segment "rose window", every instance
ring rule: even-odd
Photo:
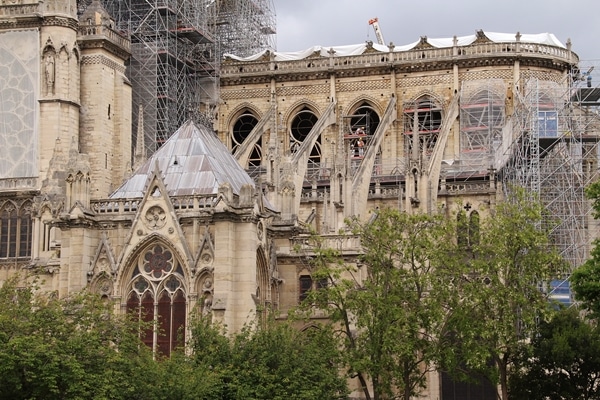
[[[171,252],[162,248],[161,246],[156,246],[144,254],[143,269],[145,273],[149,274],[152,279],[159,279],[173,270],[173,256]]]

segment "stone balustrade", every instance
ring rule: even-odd
[[[456,183],[447,183],[441,187],[441,193],[445,192],[449,194],[455,194],[478,193],[487,193],[491,190],[489,182],[470,182],[466,182]]]
[[[130,52],[130,40],[109,27],[102,25],[81,25],[78,30],[78,34],[83,37],[96,36],[102,36],[108,38],[112,42],[124,49]]]
[[[326,235],[320,235],[319,240],[323,241],[319,244],[322,248],[333,249],[345,254],[357,254],[361,248],[360,236],[354,235],[324,234]],[[310,256],[314,255],[314,246],[309,237],[307,236],[299,236],[292,239],[292,245],[298,255]]]
[[[0,17],[14,17],[19,16],[32,15],[41,13],[41,4],[35,3],[30,4],[0,4]]]
[[[0,190],[32,190],[38,188],[38,179],[34,177],[27,178],[12,178],[0,179]]]
[[[122,213],[136,213],[142,200],[143,199],[108,199],[104,200],[96,200],[91,202],[91,207],[94,212],[101,215],[110,214],[118,215]],[[212,209],[217,200],[217,195],[211,195],[209,196],[185,196],[172,198],[173,207],[177,211],[197,211],[209,209]]]

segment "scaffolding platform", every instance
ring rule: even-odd
[[[206,32],[203,32],[196,28],[192,27],[179,27],[170,31],[170,32],[182,38],[188,39],[191,42],[195,44],[203,44],[214,43],[214,39]]]
[[[587,87],[583,88],[577,88],[571,97],[570,101],[578,104],[582,106],[591,106],[596,107],[600,106],[600,88],[596,87],[590,88]]]
[[[585,81],[577,78],[579,72],[575,69],[560,82],[553,82],[529,77],[519,84],[522,89],[515,100],[515,111],[508,124],[511,128],[510,135],[504,135],[495,155],[494,164],[509,198],[512,187],[523,187],[532,197],[540,200],[551,217],[541,223],[548,232],[552,244],[568,263],[568,270],[563,271],[567,276],[588,258],[592,241],[597,233],[588,229],[592,216],[592,210],[585,194],[586,186],[598,179],[599,153],[598,145],[600,137],[587,132],[596,132],[599,125],[600,87],[583,87]]]

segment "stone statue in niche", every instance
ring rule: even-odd
[[[205,295],[203,303],[202,312],[203,315],[206,315],[210,313],[212,308],[212,296],[210,293]]]
[[[55,82],[55,58],[53,52],[47,52],[44,58],[45,76],[47,94],[54,94]]]
[[[211,278],[207,277],[204,281],[202,290],[204,293],[204,300],[202,304],[202,315],[206,315],[211,312],[213,299],[212,298],[212,287],[213,283]]]

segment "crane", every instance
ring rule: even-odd
[[[383,35],[379,26],[377,17],[376,17],[369,20],[369,25],[372,25],[374,29],[378,44],[382,45],[386,45],[384,40]]]

